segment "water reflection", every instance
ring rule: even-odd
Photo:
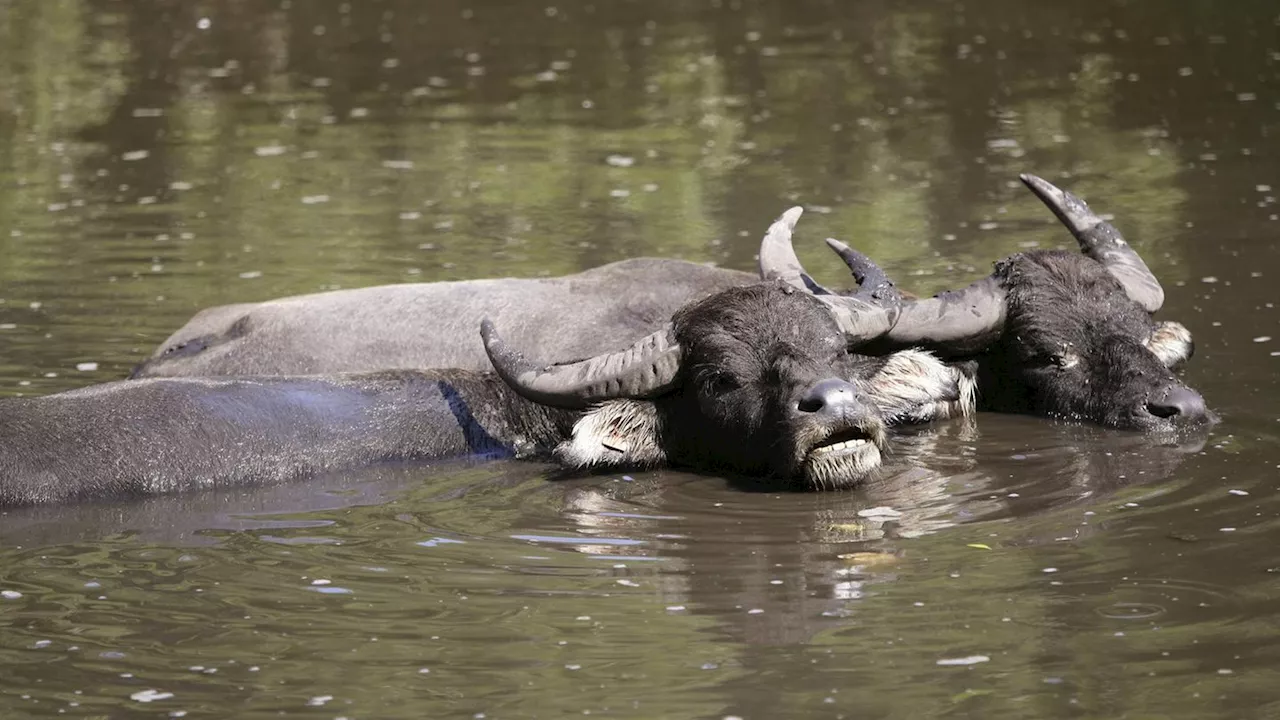
[[[981,417],[975,433],[951,424],[917,437],[919,463],[904,451],[901,474],[861,493],[825,496],[752,494],[713,479],[668,474],[547,481],[541,466],[436,467],[232,496],[6,515],[0,523],[0,707],[23,716],[168,712],[403,717],[583,713],[641,717],[1071,717],[1275,715],[1275,417],[1276,148],[1280,55],[1273,2],[1219,4],[1089,0],[1073,4],[719,0],[635,3],[371,2],[0,0],[0,393],[48,392],[119,377],[201,306],[381,282],[569,272],[624,257],[657,253],[752,270],[759,228],[796,201],[809,208],[807,237],[845,237],[923,293],[962,284],[1017,248],[1065,246],[1070,240],[1016,184],[1016,173],[1033,170],[1112,211],[1168,290],[1165,315],[1192,328],[1199,351],[1185,372],[1225,420],[1204,449],[1129,444],[1127,436],[1015,418]],[[842,284],[842,274],[819,244],[797,249],[825,284]]]

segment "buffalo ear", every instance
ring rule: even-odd
[[[874,375],[862,383],[861,389],[881,410],[888,424],[908,424],[925,423],[957,417],[971,417],[975,409],[976,361],[946,363],[928,352],[916,349],[909,349],[887,355]]]
[[[1157,324],[1154,330],[1145,342],[1145,346],[1154,353],[1166,367],[1173,368],[1191,358],[1194,353],[1194,343],[1190,331],[1178,322],[1164,321]]]
[[[626,399],[607,401],[586,412],[574,425],[570,439],[563,441],[554,451],[555,458],[562,464],[573,469],[607,468],[616,467],[646,468],[666,464],[667,456],[660,443],[661,424],[656,406],[651,402]]]

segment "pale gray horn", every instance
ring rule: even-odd
[[[783,213],[769,228],[762,240],[759,252],[759,269],[761,278],[765,280],[780,280],[800,290],[816,294],[826,295],[833,294],[817,283],[802,267],[794,251],[792,240],[792,233],[803,212],[803,207],[795,206]]]
[[[851,297],[840,298],[847,302],[870,303],[885,309],[895,321],[884,336],[893,343],[904,345],[923,345],[944,348],[950,353],[966,353],[980,350],[990,343],[1003,329],[1006,312],[1004,288],[993,276],[985,277],[960,290],[944,292],[925,300],[905,299],[881,268],[864,254],[837,240],[828,239],[827,245],[841,257],[860,285],[860,290]]]
[[[1114,226],[1097,215],[1078,197],[1034,175],[1022,174],[1019,179],[1051,210],[1076,238],[1083,253],[1103,265],[1121,284],[1130,298],[1151,314],[1159,310],[1164,300],[1164,292],[1159,282],[1142,259]]]
[[[659,395],[673,388],[680,367],[681,351],[670,325],[638,341],[625,350],[603,354],[578,362],[548,366],[535,364],[507,345],[489,319],[485,318],[481,325],[481,333],[486,351],[495,369],[504,382],[523,397],[541,404],[575,409],[613,398],[644,398]]]
[[[792,232],[803,210],[799,207],[792,207],[772,224],[762,241],[760,252],[760,274],[764,280],[780,280],[799,290],[811,293],[830,310],[849,344],[855,345],[882,337],[892,326],[898,309],[882,306],[859,297],[841,297],[817,283],[803,268],[796,256],[792,242]]]

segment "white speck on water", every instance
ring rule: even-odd
[[[1272,190],[1272,186],[1264,184],[1258,184],[1255,189],[1259,192],[1268,192]]]
[[[174,694],[170,692],[161,691],[153,689],[148,689],[130,694],[130,698],[138,702],[148,703],[155,701],[173,698]]]
[[[1178,70],[1178,74],[1183,77],[1192,76],[1193,72],[1192,68],[1184,66]]]
[[[149,157],[149,151],[145,150],[138,150],[136,151],[132,151],[126,152],[121,155],[122,160],[127,161],[135,161],[144,159]]]
[[[1201,282],[1208,284],[1218,283],[1218,278],[1214,276],[1206,276],[1201,278]]]
[[[642,189],[646,192],[656,192],[659,188],[658,184],[652,183],[646,183]]]
[[[308,205],[325,203],[329,202],[330,198],[328,195],[321,194],[319,195],[305,196],[301,198],[301,202]]]
[[[754,615],[763,614],[765,610],[758,608],[753,608],[748,611],[748,615]]]
[[[666,611],[671,612],[680,612],[686,610],[686,606],[681,605],[666,606]]]
[[[1237,94],[1237,100],[1241,102],[1251,102],[1257,99],[1256,93],[1248,92],[1242,92]]]
[[[255,155],[259,157],[270,157],[283,155],[287,150],[286,146],[280,145],[257,146],[254,150]]]
[[[1244,490],[1234,489],[1229,489],[1229,494],[1241,496],[1246,496],[1250,493]]]
[[[351,108],[348,115],[352,118],[364,118],[368,116],[370,112],[368,108],[361,107]]]
[[[978,225],[980,230],[992,230],[996,229],[1000,227],[999,223],[995,222],[983,222]]]
[[[605,159],[607,164],[614,167],[624,168],[633,167],[636,158],[618,154],[612,154]]]
[[[857,512],[857,516],[867,519],[892,519],[901,517],[902,513],[888,506],[877,506],[877,507],[862,509]]]
[[[1224,527],[1219,529],[1222,532],[1234,532],[1238,529],[1234,527]]]
[[[14,600],[23,597],[22,593],[17,591],[5,590],[0,592],[0,597],[9,600]]]
[[[618,579],[616,584],[622,585],[628,587],[640,587],[639,583],[626,579]]]
[[[421,213],[417,211],[407,211],[399,213],[399,219],[404,220],[416,220],[421,218]]]
[[[241,279],[254,279],[262,277],[263,273],[260,271],[248,271],[239,273],[238,277]]]
[[[353,594],[352,590],[346,588],[335,586],[321,586],[317,587],[309,587],[305,589],[323,594],[330,594],[334,595],[339,594]]]
[[[591,616],[587,615],[577,616],[576,620],[581,621],[589,621],[591,620]]]
[[[183,191],[192,189],[194,186],[191,182],[178,181],[170,182],[170,189],[177,191]]]
[[[566,664],[565,667],[568,670],[575,671],[581,669],[582,666],[579,664]]]
[[[1217,674],[1222,675],[1231,675],[1235,671],[1225,668],[1217,670]]]
[[[52,644],[52,640],[39,640],[33,643],[33,648],[40,649],[48,647]]]
[[[382,163],[382,167],[390,169],[403,170],[408,170],[413,169],[415,163],[411,160],[384,160]]]
[[[211,26],[211,19],[207,17],[201,17],[197,22],[197,28],[201,30],[208,30]]]
[[[773,579],[775,580],[770,580],[770,584],[773,585],[780,585],[784,584],[784,581],[779,579]]]
[[[1127,502],[1121,507],[1130,508],[1134,508],[1139,507],[1139,504],[1134,502]]]
[[[76,365],[76,370],[83,372],[90,372],[98,370],[99,364],[95,362],[83,362]]]
[[[1253,342],[1260,343],[1268,342],[1273,338],[1270,336],[1260,336],[1253,338]]]
[[[328,579],[314,579],[311,584],[316,586],[321,585],[330,585],[332,581]]]
[[[317,707],[322,706],[333,699],[333,696],[329,695],[322,695],[320,696],[314,696],[307,701],[307,706]]]
[[[1055,573],[1059,571],[1057,567],[1047,567],[1042,569],[1042,572],[1048,574]]]
[[[628,189],[615,189],[610,191],[610,196],[614,198],[624,198],[629,197],[631,193]]]
[[[990,658],[984,655],[973,655],[969,656],[956,658],[946,658],[937,660],[935,665],[942,666],[967,666],[985,662],[989,662]]]

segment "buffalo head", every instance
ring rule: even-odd
[[[924,352],[908,351],[881,357],[857,356],[848,350],[887,328],[864,332],[838,322],[830,306],[810,293],[772,281],[725,290],[682,308],[668,326],[623,350],[567,364],[547,366],[530,362],[504,342],[491,322],[481,325],[485,347],[498,374],[518,394],[537,403],[563,408],[590,409],[577,424],[573,438],[559,449],[559,459],[575,466],[671,462],[680,465],[780,477],[810,489],[853,486],[879,466],[888,423],[944,418],[967,410],[965,375]],[[800,214],[797,207],[783,216],[769,232],[788,231]]]
[[[1059,251],[1028,251],[998,261],[992,274],[965,288],[922,300],[905,297],[870,259],[836,240],[827,243],[844,259],[861,285],[856,294],[827,301],[846,305],[860,323],[888,323],[882,337],[888,347],[926,347],[949,357],[968,356],[978,360],[980,406],[996,410],[1026,412],[1120,428],[1162,430],[1213,419],[1200,395],[1177,379],[1171,370],[1193,354],[1190,331],[1176,322],[1157,322],[1150,317],[1164,302],[1160,283],[1115,227],[1098,216],[1080,199],[1033,175],[1022,175],[1023,182],[1057,215],[1078,241],[1082,254]],[[787,237],[762,256],[762,273],[822,292],[799,266]]]

